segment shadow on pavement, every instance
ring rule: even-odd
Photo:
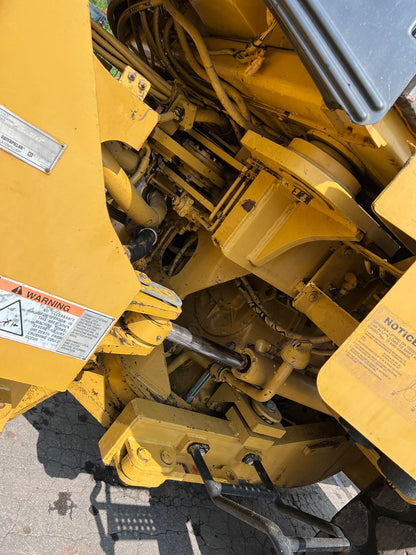
[[[37,446],[38,459],[49,476],[73,480],[83,473],[91,475],[95,483],[92,487],[89,510],[93,514],[100,537],[100,545],[105,554],[114,555],[117,541],[134,541],[142,543],[147,540],[157,540],[160,555],[179,554],[183,555],[199,553],[206,555],[214,553],[264,554],[273,553],[271,545],[265,536],[216,508],[212,503],[203,486],[168,481],[160,487],[147,490],[127,487],[121,484],[114,468],[104,466],[99,453],[98,442],[105,430],[69,393],[60,393],[27,412],[24,417],[39,431]],[[255,500],[245,500],[245,505],[276,521],[287,535],[315,535],[312,528],[280,516],[272,504]],[[313,492],[304,494],[304,487],[282,493],[282,500],[297,507],[296,491],[301,492],[299,499],[310,497],[309,511],[317,514]],[[329,513],[336,513],[335,507],[329,506]],[[143,496],[147,491],[149,496],[143,501]],[[319,486],[315,492],[319,496]]]

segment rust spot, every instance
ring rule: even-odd
[[[243,209],[247,212],[250,212],[256,205],[255,201],[250,199],[246,199],[241,205]]]

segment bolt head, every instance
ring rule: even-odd
[[[129,71],[128,76],[129,81],[134,81],[136,78],[137,74],[134,72],[130,72]]]
[[[276,403],[272,400],[270,400],[266,402],[265,405],[268,410],[272,412],[275,412],[277,409]]]
[[[163,449],[160,453],[160,457],[163,463],[167,465],[171,465],[174,463],[174,459],[173,455],[169,450],[165,449]]]
[[[257,455],[253,453],[250,453],[246,455],[242,460],[243,463],[251,466],[255,464],[253,463],[257,460],[261,461],[261,458]]]
[[[315,291],[312,291],[309,296],[309,300],[310,302],[314,302],[318,301],[319,297],[319,293]]]
[[[141,80],[138,82],[138,86],[139,90],[143,91],[146,89],[146,85],[147,86],[145,81]]]

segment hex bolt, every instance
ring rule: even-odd
[[[138,86],[139,90],[143,91],[145,90],[147,86],[145,81],[144,80],[140,80],[138,83]]]
[[[162,339],[162,338],[159,334],[156,338],[157,341],[161,341]]]
[[[251,466],[255,464],[256,461],[261,461],[261,457],[260,456],[253,453],[250,453],[246,455],[242,460],[243,463]]]
[[[129,71],[128,76],[129,81],[134,81],[136,78],[136,73],[134,72],[130,72]],[[139,81],[139,85],[140,87],[140,83]]]
[[[209,445],[197,443],[191,443],[188,447],[187,449],[188,453],[192,455],[193,457],[193,453],[198,452],[200,453],[202,457],[208,452],[210,448]]]

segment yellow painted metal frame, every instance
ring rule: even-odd
[[[278,439],[252,432],[235,408],[231,408],[226,420],[193,412],[190,420],[189,411],[143,399],[134,399],[125,409],[99,442],[102,457],[105,464],[114,464],[118,470],[122,480],[127,484],[154,487],[169,479],[200,483],[201,479],[187,451],[188,445],[194,442],[208,443],[211,448],[206,459],[215,479],[232,482],[241,479],[255,483],[258,479],[253,469],[240,461],[250,452],[260,453],[273,481],[278,485],[286,487],[311,483],[337,472],[340,462],[353,464],[360,456],[357,450],[350,446],[335,422],[321,423],[288,427],[284,436]]]
[[[66,151],[50,174],[45,174],[0,149],[2,201],[0,205],[0,231],[2,238],[0,253],[1,274],[50,293],[118,318],[128,305],[138,289],[137,278],[112,227],[106,210],[100,148],[100,135],[88,3],[74,2],[70,7],[62,0],[52,1],[43,17],[39,17],[40,5],[29,0],[0,3],[2,70],[7,79],[1,79],[0,96],[6,107],[67,145]],[[0,338],[1,377],[36,385],[53,390],[65,390],[84,365],[84,361],[9,341]],[[28,64],[28,56],[38,62]]]
[[[325,402],[378,448],[416,480],[416,463],[413,455],[416,436],[415,402],[412,395],[407,396],[394,391],[412,391],[412,386],[416,381],[416,347],[413,347],[415,355],[406,366],[391,366],[391,372],[380,379],[371,376],[364,363],[360,374],[352,368],[352,363],[348,363],[348,352],[363,343],[367,330],[367,326],[376,321],[383,323],[386,317],[394,318],[407,328],[409,334],[416,330],[416,301],[414,295],[408,295],[416,278],[416,265],[413,265],[358,327],[355,331],[322,368],[318,376],[318,389]],[[365,340],[369,343],[375,365],[378,357],[383,357],[384,348],[374,346],[369,339]],[[384,335],[380,330],[380,339]]]
[[[412,456],[416,439],[415,401],[412,394],[416,377],[416,346],[405,338],[416,338],[416,301],[412,293],[416,276],[416,265],[414,264],[404,273],[398,269],[386,267],[387,271],[400,278],[397,282],[323,367],[318,375],[318,388],[326,403],[411,476],[416,479],[416,465]],[[374,209],[390,228],[397,232],[409,247],[414,248],[416,237],[414,214],[416,203],[414,184],[416,172],[416,157],[413,156],[399,174],[374,202]],[[364,353],[359,372],[349,358],[353,352],[355,357],[357,349],[361,350],[365,342],[374,367],[371,373]],[[404,349],[400,342],[409,343],[403,359],[398,358],[394,348]],[[387,356],[391,357],[389,371],[383,370],[380,361]],[[389,345],[389,341],[393,341],[395,331],[403,328],[406,332],[402,338],[398,333],[396,344]],[[393,321],[393,328],[389,328],[388,321]],[[374,341],[374,326],[378,327]],[[337,387],[342,382],[343,388]],[[349,393],[344,395],[346,389]]]
[[[2,200],[0,207],[0,274],[118,319],[127,310],[123,325],[117,324],[99,346],[97,360],[86,367],[81,360],[0,339],[0,429],[11,415],[16,416],[59,390],[69,389],[108,430],[100,443],[104,463],[115,465],[126,483],[134,485],[158,485],[168,478],[200,482],[186,449],[193,440],[211,445],[206,461],[218,480],[255,480],[254,470],[240,462],[247,452],[260,452],[273,480],[280,486],[302,485],[321,479],[358,460],[357,450],[351,447],[335,422],[285,427],[276,421],[271,427],[252,411],[247,398],[229,388],[232,405],[224,419],[185,410],[191,407],[171,392],[162,344],[180,310],[171,291],[165,290],[165,300],[150,297],[158,285],[135,274],[107,215],[99,142],[119,141],[139,150],[157,124],[159,115],[142,101],[151,84],[128,67],[117,82],[92,55],[88,3],[55,0],[41,18],[38,6],[30,0],[0,3],[2,68],[1,100],[7,108],[68,146],[55,168],[46,175],[0,149]],[[329,256],[335,243],[360,241],[364,233],[391,255],[398,245],[355,202],[344,183],[330,176],[337,163],[325,168],[309,159],[310,150],[295,139],[288,149],[249,131],[242,141],[260,173],[246,188],[246,168],[227,154],[223,159],[244,175],[216,206],[166,166],[165,175],[199,202],[210,214],[210,223],[194,212],[196,221],[215,231],[213,246],[209,233],[200,231],[197,249],[185,272],[166,280],[182,295],[252,271],[295,299],[294,306],[316,323],[338,345],[350,336],[319,374],[319,387],[324,401],[416,479],[416,466],[410,454],[416,441],[415,405],[398,407],[388,383],[378,388],[370,387],[368,378],[350,372],[344,354],[366,334],[374,312],[356,329],[358,322],[329,297],[320,282],[299,283],[304,276],[311,276]],[[381,123],[365,128],[350,127],[343,114],[329,112],[294,52],[273,50],[258,72],[251,74],[231,56],[215,57],[216,70],[278,119],[303,129],[318,128],[322,137],[337,140],[368,163],[370,174],[385,186],[409,156],[411,135],[397,112],[391,111]],[[414,198],[415,157],[374,204],[376,212],[414,249],[416,236],[413,215],[403,210],[403,197]],[[224,179],[158,127],[149,141],[167,158],[179,155],[185,165],[202,176],[202,186],[224,187]],[[416,266],[412,266],[376,308],[395,313],[416,331],[416,302],[408,292],[416,278]],[[227,8],[238,8],[240,18],[235,27],[252,32],[261,20],[249,22],[250,2],[227,1]],[[404,385],[411,390],[416,373],[416,354],[404,373]],[[192,135],[221,158],[221,148],[192,131]],[[216,1],[208,14],[217,14],[220,4]],[[207,6],[200,0],[195,3],[203,12]],[[28,54],[40,63],[27,64]],[[211,46],[224,43],[212,38]],[[378,261],[388,271],[388,262]]]
[[[412,157],[386,189],[377,197],[373,204],[373,208],[375,212],[412,252],[416,254],[416,223],[413,214],[413,207],[416,206],[416,191],[414,185],[416,178],[416,153]]]
[[[358,239],[361,235],[356,226],[349,220],[336,213],[320,200],[313,200],[307,205],[300,202],[292,192],[296,192],[297,186],[290,182],[282,180],[265,171],[261,171],[248,188],[218,228],[213,237],[214,242],[220,247],[224,255],[235,263],[264,279],[286,293],[294,295],[300,278],[318,269],[322,262],[322,257],[328,256],[332,243],[337,240]],[[299,231],[297,228],[299,214],[304,214],[304,223]],[[304,226],[305,222],[309,227],[307,231]],[[311,234],[316,241],[310,241]]]
[[[139,92],[136,82],[144,79],[128,67],[118,80],[114,79],[98,60],[94,57],[94,65],[97,93],[97,102],[100,127],[100,139],[102,143],[108,141],[120,141],[130,146],[136,150],[140,149],[150,133],[156,125],[159,118],[158,114],[139,98]],[[136,87],[132,82],[124,77],[132,72],[135,76]],[[137,87],[137,93],[133,93]]]

